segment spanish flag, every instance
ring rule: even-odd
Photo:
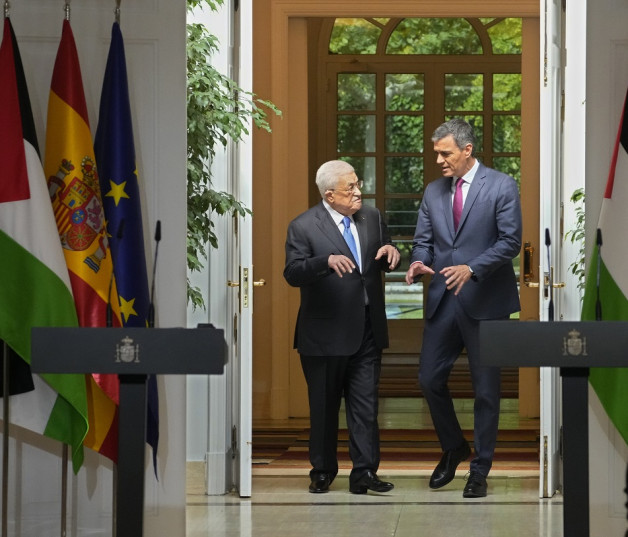
[[[78,56],[69,20],[64,20],[61,39],[53,71],[48,107],[45,160],[44,169],[53,210],[71,283],[79,325],[86,327],[103,327],[107,325],[107,313],[109,304],[113,326],[120,326],[120,311],[107,230]],[[116,375],[87,375],[86,384],[89,409],[89,429],[84,445],[117,462],[119,384]],[[85,348],[85,355],[89,354],[91,349]]]

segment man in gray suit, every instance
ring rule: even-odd
[[[479,323],[483,320],[506,319],[520,308],[516,277],[511,260],[519,254],[521,243],[522,221],[518,188],[514,178],[483,165],[474,156],[475,139],[472,126],[460,119],[453,119],[437,127],[432,137],[437,160],[442,169],[443,176],[426,187],[419,211],[410,265],[406,275],[406,283],[411,284],[426,274],[431,275],[425,307],[425,324],[419,371],[419,379],[443,452],[442,458],[431,476],[429,486],[434,489],[444,486],[454,479],[456,467],[470,456],[470,448],[459,425],[447,383],[453,364],[466,346],[475,398],[474,407],[474,445],[475,455],[470,464],[470,474],[462,495],[467,498],[484,497],[487,493],[486,478],[491,468],[498,430],[500,390],[500,368],[483,366],[479,362]]]
[[[393,244],[378,209],[362,204],[359,181],[352,166],[344,161],[328,161],[317,170],[316,183],[322,198],[321,202],[292,220],[287,231],[284,277],[289,284],[300,288],[301,300],[295,331],[295,346],[298,350],[308,389],[310,413],[310,434],[309,453],[312,466],[310,493],[326,493],[338,472],[337,447],[340,401],[344,393],[349,437],[349,452],[353,465],[350,477],[350,492],[362,495],[368,491],[388,492],[394,484],[380,481],[376,474],[380,458],[378,415],[378,388],[381,365],[381,350],[389,345],[381,272],[395,269],[400,259],[400,253]]]

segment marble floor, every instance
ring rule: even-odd
[[[539,499],[538,469],[493,471],[489,477],[489,495],[481,499],[463,499],[464,471],[459,470],[453,482],[442,489],[433,491],[428,488],[429,471],[387,468],[378,472],[380,478],[395,483],[394,490],[386,494],[355,495],[348,492],[348,470],[341,471],[327,494],[314,495],[308,492],[308,468],[273,469],[262,464],[253,465],[252,497],[241,499],[236,493],[219,496],[205,495],[203,481],[203,463],[188,463],[187,504],[187,537],[219,536],[224,537],[289,537],[305,535],[339,537],[358,535],[362,537],[415,537],[419,536],[440,537],[458,536],[471,537],[563,537],[563,500],[559,493],[550,499]],[[426,426],[425,412],[416,401],[381,401],[380,427],[407,427]],[[502,405],[501,427],[538,427],[538,420],[519,420],[515,401]],[[463,427],[469,419],[468,402],[461,401],[457,404]]]

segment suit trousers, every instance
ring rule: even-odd
[[[475,456],[470,463],[470,469],[487,476],[492,465],[498,430],[501,378],[499,367],[484,366],[479,363],[479,321],[468,316],[452,291],[446,291],[434,315],[425,321],[425,326],[419,368],[419,382],[428,404],[435,429],[443,451],[457,449],[464,441],[464,436],[457,418],[448,385],[449,376],[455,362],[466,346],[474,395],[474,444]]]
[[[309,476],[325,473],[331,475],[332,481],[338,471],[337,445],[338,441],[339,412],[343,394],[345,399],[346,418],[349,435],[349,454],[352,461],[351,480],[357,479],[368,470],[376,472],[379,466],[380,457],[379,431],[377,418],[378,412],[378,390],[381,367],[381,350],[376,347],[367,313],[364,334],[361,346],[353,356],[309,356],[301,355],[301,363],[307,384],[310,412],[310,428],[309,453],[312,469]]]

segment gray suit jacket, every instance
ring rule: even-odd
[[[445,278],[438,273],[443,267],[464,264],[469,265],[475,273],[474,277],[464,285],[459,295],[460,302],[468,315],[477,320],[500,318],[520,310],[516,277],[512,265],[512,259],[518,255],[521,247],[522,222],[519,193],[516,182],[512,177],[487,167],[481,163],[469,189],[457,232],[454,231],[452,210],[451,177],[442,177],[427,186],[420,206],[413,246],[411,262],[421,261],[435,271],[430,283],[425,308],[426,319],[433,316],[446,290]]]
[[[365,205],[353,215],[360,241],[362,260],[362,272],[357,268],[351,273],[345,273],[341,278],[327,266],[330,254],[342,254],[352,259],[352,255],[338,228],[322,202],[295,218],[289,225],[285,247],[286,253],[284,276],[288,284],[300,288],[301,300],[295,333],[295,346],[301,354],[311,356],[350,356],[356,353],[361,344],[365,325],[365,296],[368,296],[370,320],[376,344],[380,349],[388,347],[388,339],[381,271],[389,268],[386,259],[375,261],[376,252],[383,244],[392,244],[388,231],[377,209]]]

